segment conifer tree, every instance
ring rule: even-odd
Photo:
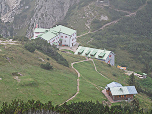
[[[128,83],[130,86],[135,86],[135,78],[134,73],[132,73],[129,78]]]

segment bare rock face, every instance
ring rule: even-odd
[[[21,0],[1,0],[0,2],[1,6],[0,6],[1,20],[4,22],[13,22],[14,16],[20,13],[22,11],[19,11],[20,5]]]
[[[28,28],[26,32],[28,37],[31,37],[33,34],[33,29],[34,29],[36,24],[38,24],[39,27],[45,28],[49,28],[56,24],[59,21],[63,20],[66,15],[67,12],[72,5],[79,2],[79,0],[35,0],[35,5],[31,7],[34,7],[33,15],[29,18],[27,18],[24,22],[20,23],[19,24],[14,21],[14,17],[18,15],[22,14],[23,10],[25,11],[26,7],[28,10],[28,6],[26,6],[26,2],[30,3],[27,1],[34,1],[32,0],[0,0],[0,17],[1,21],[5,23],[8,22],[12,23],[13,29],[20,29],[28,25]],[[5,32],[1,32],[0,30],[0,34],[4,35],[2,34]],[[14,35],[16,35],[15,32]],[[9,34],[9,31],[8,32]]]
[[[35,27],[37,23],[38,25],[38,27],[45,28],[49,28],[56,24],[56,22],[61,21],[59,20],[63,20],[66,15],[67,12],[70,7],[71,6],[79,1],[80,0],[42,0],[44,1],[40,0],[36,0],[36,4],[34,16],[31,19],[30,25],[28,30],[27,32],[27,36],[32,36],[33,32],[34,27]],[[32,27],[33,29],[31,29]]]

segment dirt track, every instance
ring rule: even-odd
[[[72,66],[75,64],[80,63],[86,61],[92,61],[94,65],[95,69],[96,73],[97,72],[102,76],[107,79],[109,79],[107,77],[97,71],[96,66],[93,60],[94,59],[88,59],[86,56],[86,60],[84,60],[76,62],[71,63],[72,68],[75,70],[78,75],[77,84],[77,91],[74,96],[73,96],[61,104],[60,105],[64,104],[64,103],[69,101],[76,97],[77,95],[78,93],[79,95],[79,90],[80,86],[79,85],[80,79],[79,79],[81,75],[78,71],[79,70],[77,70]],[[94,87],[98,90],[100,90],[97,86],[96,84],[92,83],[92,82],[85,79],[85,80],[94,86],[96,86]],[[102,88],[104,87],[99,87]]]

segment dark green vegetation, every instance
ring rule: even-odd
[[[18,42],[17,45],[0,45],[1,52],[0,55],[0,78],[2,78],[0,86],[0,103],[1,105],[4,101],[10,103],[12,99],[22,99],[26,102],[32,99],[39,100],[43,103],[47,102],[48,100],[52,101],[55,105],[60,104],[64,102],[68,99],[72,97],[76,92],[77,84],[77,75],[70,65],[69,67],[64,67],[63,65],[59,64],[47,54],[42,53],[42,51],[37,49],[32,53],[25,49],[23,43],[26,44],[25,42]],[[94,103],[97,99],[100,103],[106,100],[106,98],[101,92],[106,85],[107,84],[113,81],[118,82],[124,85],[127,85],[128,76],[125,75],[123,71],[120,70],[115,67],[110,66],[105,63],[98,60],[94,60],[94,61],[99,72],[105,76],[109,78],[106,79],[96,72],[94,66],[91,61],[87,61],[82,63],[78,63],[73,66],[81,73],[80,82],[80,90],[78,95],[72,100],[67,103],[75,102],[86,101],[91,101],[91,99]],[[69,64],[78,61],[85,60],[85,58],[77,55],[73,55],[72,53],[67,53],[57,50],[56,51],[65,58],[66,58]],[[147,109],[150,108],[151,102],[149,98],[144,94],[140,93],[136,96],[139,100],[140,107],[143,107]],[[48,62],[52,67],[53,65],[53,70],[47,70],[40,68],[41,64],[45,64]]]
[[[31,52],[34,52],[35,50],[36,49],[49,56],[56,60],[58,63],[63,65],[67,67],[69,67],[69,65],[66,59],[61,55],[57,52],[57,48],[54,46],[52,46],[46,41],[38,38],[38,39],[30,41],[29,42],[25,44],[25,48]]]
[[[52,67],[48,61],[46,64],[41,64],[41,68],[48,70],[53,69],[53,65]]]
[[[44,104],[38,100],[37,101],[33,100],[29,100],[26,102],[25,102],[21,100],[15,100],[17,99],[13,100],[11,104],[9,104],[6,102],[4,102],[2,107],[1,108],[0,113],[10,114],[17,113],[23,114],[36,113],[46,113],[53,114],[51,113],[72,114],[118,114],[116,113],[123,114],[134,114],[136,113],[141,114],[145,113],[148,114],[152,113],[152,109],[144,111],[138,106],[138,101],[139,100],[135,99],[130,103],[124,106],[120,105],[117,105],[109,107],[107,105],[105,106],[97,101],[96,103],[95,103],[91,101],[79,102],[75,103],[67,104],[66,103],[60,106],[56,105],[57,106],[53,106],[51,101],[48,102]]]
[[[87,31],[92,31],[97,30],[99,31],[94,32],[96,33],[90,33],[87,35],[78,38],[80,45],[92,47],[102,49],[106,48],[105,49],[113,51],[116,55],[116,65],[119,65],[127,67],[127,70],[132,70],[136,72],[144,72],[148,74],[148,78],[143,80],[139,79],[135,77],[135,85],[137,86],[138,90],[141,95],[138,97],[145,96],[141,93],[143,93],[147,94],[151,99],[151,91],[152,80],[151,82],[152,74],[152,43],[151,45],[152,39],[152,19],[151,21],[152,15],[152,1],[150,0],[114,0],[110,0],[110,6],[104,6],[100,7],[100,4],[96,5],[95,1],[91,1],[87,4],[80,7],[79,4],[75,6],[70,10],[69,9],[68,15],[63,22],[70,26],[78,30],[78,35],[80,35],[89,32]],[[99,30],[103,25],[117,19],[121,19],[116,23],[108,26],[102,30]],[[108,16],[108,20],[103,20],[101,21],[99,16],[102,16],[100,15]],[[89,20],[91,22],[90,26],[90,30],[86,25]],[[128,12],[134,12],[135,15],[125,16],[131,14]],[[111,73],[114,75],[112,76],[117,76],[116,73]],[[82,4],[83,1],[79,2]],[[86,42],[91,41],[88,43]],[[98,15],[95,14],[97,13]],[[105,74],[106,75],[107,71]],[[117,81],[120,82],[122,81]],[[142,102],[144,101],[139,101]]]
[[[110,0],[110,5],[113,5],[111,6],[117,9],[128,11],[132,11],[131,12],[136,10],[146,2],[146,0]]]
[[[55,60],[48,56],[37,50],[32,53],[24,49],[24,45],[21,45],[19,42],[18,45],[0,45],[0,78],[2,78],[2,80],[0,80],[0,105],[2,105],[3,101],[9,102],[9,103],[14,99],[22,99],[25,101],[32,99],[39,100],[44,103],[45,102],[49,100],[53,102],[54,104],[58,104],[62,103],[72,96],[76,91],[76,86],[77,74],[70,68],[69,68],[57,63]],[[42,64],[46,64],[48,61],[52,67],[53,65],[53,70],[46,70],[41,68],[40,65]],[[85,58],[77,57],[78,58],[71,57],[73,62],[74,61],[78,61],[83,59]],[[19,76],[18,75],[18,73],[23,74]],[[17,79],[16,76],[18,76],[19,77]]]
[[[1,52],[0,53],[0,78],[2,78],[0,86],[0,105],[4,101],[10,102],[13,99],[18,98],[22,99],[26,102],[29,98],[32,99],[39,100],[44,103],[50,100],[55,104],[59,104],[64,102],[71,97],[76,93],[77,79],[77,75],[71,67],[65,67],[58,63],[61,54],[67,60],[68,64],[77,61],[82,60],[85,58],[78,56],[61,52],[53,47],[46,47],[47,43],[42,43],[38,41],[32,41],[27,44],[34,47],[35,51],[31,52],[23,49],[25,48],[21,45],[13,46],[7,45],[5,49],[5,45],[0,45]],[[151,32],[151,22],[152,24],[151,17],[152,3],[150,0],[147,5],[134,16],[128,17],[123,17],[126,13],[117,11],[109,8],[108,6],[102,8],[90,0],[86,1],[85,0],[80,2],[80,7],[79,4],[70,9],[68,14],[65,19],[63,23],[67,26],[72,26],[77,30],[79,35],[87,32],[96,30],[106,23],[110,22],[117,19],[122,18],[119,22],[95,33],[89,34],[78,39],[82,46],[87,46],[104,49],[105,48],[112,51],[116,54],[116,64],[127,67],[127,69],[148,73],[148,76],[151,76]],[[95,60],[97,67],[98,71],[109,78],[109,80],[107,80],[94,71],[94,67],[91,62],[87,62],[76,64],[73,66],[82,74],[80,80],[80,93],[71,102],[76,102],[84,100],[87,101],[92,100],[94,103],[97,99],[101,102],[106,99],[100,91],[95,88],[98,87],[105,87],[107,83],[112,81],[116,81],[124,85],[127,85],[128,76],[124,75],[124,72],[114,67],[111,67],[104,63]],[[135,85],[137,86],[139,94],[135,96],[138,98],[139,102],[135,100],[133,104],[138,104],[134,107],[144,107],[147,111],[151,106],[151,88],[152,82],[150,77],[146,78],[148,79],[142,80],[135,78]],[[126,6],[130,9],[129,11],[133,11],[138,9],[140,5],[144,5],[145,1],[141,2],[138,0],[133,0],[140,4],[133,7],[130,5]],[[53,70],[47,70],[40,68],[40,64],[45,64],[48,62],[53,66]],[[24,74],[18,78],[21,80],[14,80],[11,73],[18,72]],[[102,13],[104,16],[108,15],[108,20],[100,20]],[[90,30],[85,25],[88,20],[91,21]],[[120,0],[125,4],[129,4],[130,0]],[[93,12],[96,16],[90,15],[92,14],[87,12],[89,11]],[[115,0],[109,2],[116,2],[121,1],[119,0]],[[93,41],[86,43],[93,37]],[[107,106],[106,110],[110,112],[111,108],[110,110]],[[90,10],[85,6],[90,5]],[[113,7],[117,8],[113,3]],[[21,43],[26,45],[24,41]],[[123,10],[120,6],[119,9]],[[120,113],[121,111],[120,107],[119,109]],[[26,29],[22,30],[25,32]],[[84,7],[86,9],[84,12]],[[89,14],[87,17],[87,13]],[[96,87],[93,85],[94,83]],[[130,107],[128,109],[132,109]],[[43,63],[42,58],[44,61]],[[94,12],[98,13],[96,14]]]

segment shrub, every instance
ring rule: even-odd
[[[35,46],[31,44],[27,44],[25,45],[25,49],[26,49],[31,52],[34,52],[35,50]]]
[[[48,61],[46,64],[41,64],[41,68],[48,70],[53,69],[53,65],[52,67]]]
[[[13,40],[22,41],[26,41],[30,40],[26,37],[22,36],[17,36],[13,37]]]

